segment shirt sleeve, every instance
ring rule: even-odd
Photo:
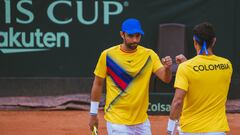
[[[186,68],[184,68],[184,65],[180,64],[177,70],[176,76],[175,80],[174,87],[177,88],[187,91],[188,91],[189,83],[188,78],[186,72]]]
[[[163,67],[163,65],[160,60],[158,55],[153,51],[151,51],[151,58],[153,62],[153,73],[155,73],[159,68]]]
[[[106,65],[106,51],[103,51],[100,56],[99,58],[96,66],[94,72],[95,75],[101,77],[101,78],[105,78],[106,76],[107,71],[106,68],[107,70]]]

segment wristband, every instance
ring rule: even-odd
[[[171,133],[171,131],[172,133],[175,128],[177,121],[178,120],[173,120],[169,119],[168,122],[168,124],[167,131]]]
[[[93,101],[91,101],[90,110],[90,114],[93,115],[97,115],[99,106],[99,102]]]

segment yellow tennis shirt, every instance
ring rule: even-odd
[[[201,55],[197,55],[197,56],[179,65],[176,76],[174,87],[181,89],[186,91],[187,93],[185,97],[184,102],[182,113],[180,119],[180,127],[183,132],[197,133],[202,132],[220,132],[229,131],[229,129],[225,111],[226,111],[225,107],[232,73],[232,66],[229,60],[224,58],[213,55],[207,56]]]
[[[95,69],[94,74],[102,78],[106,78],[106,95],[105,114],[104,118],[108,121],[119,124],[131,125],[143,123],[147,118],[147,111],[149,103],[149,84],[150,78],[152,73],[156,71],[163,66],[160,62],[159,58],[155,52],[150,49],[145,48],[141,46],[137,46],[137,51],[132,53],[127,53],[120,50],[120,45],[118,45],[103,51],[98,61],[97,65]]]

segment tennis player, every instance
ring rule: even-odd
[[[229,131],[228,121],[227,121],[225,104],[226,104],[227,97],[232,73],[232,67],[231,63],[228,59],[214,55],[213,50],[216,40],[216,38],[213,26],[210,23],[206,22],[195,26],[193,30],[193,36],[194,46],[197,54],[195,57],[180,64],[178,68],[174,85],[176,89],[173,101],[172,102],[170,116],[167,129],[169,135],[172,135],[176,133],[174,130],[178,129],[180,135],[226,135],[226,131]],[[179,124],[179,128],[175,127]]]
[[[150,123],[148,119],[147,111],[149,103],[149,80],[153,72],[158,78],[167,83],[171,82],[172,74],[171,68],[172,64],[172,60],[169,55],[165,57],[163,62],[161,63],[157,54],[152,50],[139,45],[141,38],[144,34],[144,32],[141,27],[139,20],[132,18],[128,18],[122,24],[122,30],[120,31],[120,35],[123,40],[121,44],[112,47],[103,51],[100,56],[94,72],[95,76],[92,88],[91,99],[90,120],[89,124],[91,131],[94,125],[98,126],[98,118],[97,116],[99,103],[105,79],[106,79],[106,94],[105,115],[104,117],[107,122],[107,130],[109,135],[151,135],[151,130]]]

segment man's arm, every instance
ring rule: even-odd
[[[176,89],[174,97],[171,105],[170,118],[170,119],[174,120],[178,120],[180,117],[182,110],[184,98],[186,94],[186,91],[185,91],[181,89]]]
[[[162,67],[163,68],[159,68],[155,73],[156,76],[161,80],[166,83],[170,83],[170,82],[172,78],[172,70],[168,68]]]
[[[168,128],[167,126],[168,134],[172,134],[170,135],[174,134],[172,133],[174,130],[176,126],[176,122],[179,120],[182,110],[184,100],[185,94],[186,96],[186,91],[185,91],[181,89],[176,89],[174,97],[171,105],[170,118],[168,122]]]
[[[102,89],[104,84],[104,80],[106,79],[96,76],[95,76],[92,88],[91,95],[91,101],[94,101],[99,102],[102,94]]]
[[[104,78],[103,78],[96,76],[95,76],[92,88],[91,95],[91,99],[90,114],[89,126],[91,131],[93,130],[93,126],[99,127],[98,126],[98,121],[97,114],[99,102],[102,94],[102,90],[104,83]]]
[[[168,83],[171,81],[172,77],[172,60],[170,56],[166,56],[166,57],[162,59],[163,67],[158,69],[155,73],[156,76],[163,81],[163,82]]]

